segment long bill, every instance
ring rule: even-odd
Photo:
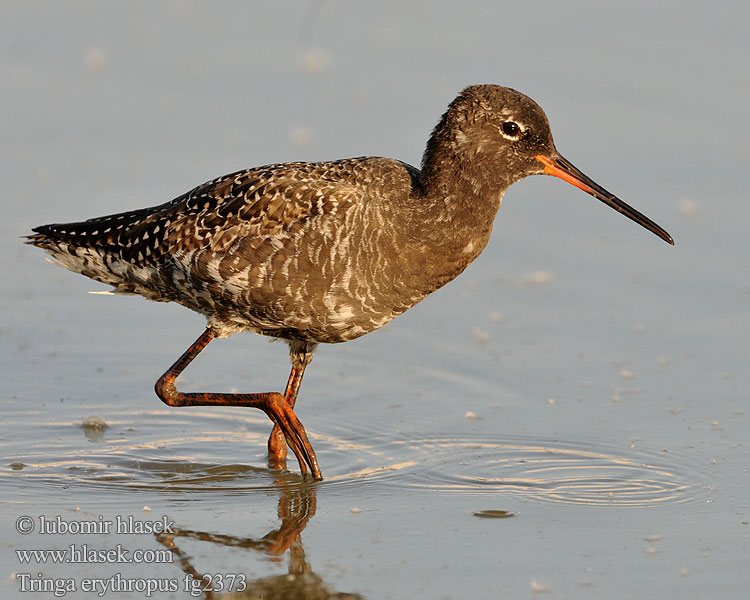
[[[539,154],[534,157],[545,166],[544,173],[555,176],[575,186],[596,198],[658,236],[670,244],[674,245],[673,239],[669,233],[654,222],[609,192],[584,174],[566,159],[558,154],[551,157]]]

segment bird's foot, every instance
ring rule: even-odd
[[[286,461],[286,444],[290,447],[297,458],[302,476],[306,477],[309,467],[315,480],[322,480],[322,475],[320,471],[315,453],[310,443],[304,427],[286,401],[283,395],[279,393],[268,394],[268,399],[263,409],[275,424],[274,429],[269,439],[269,467],[276,468],[275,464],[281,464],[280,468],[284,468]],[[278,443],[279,437],[286,442]]]

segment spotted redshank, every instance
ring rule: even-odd
[[[39,226],[26,241],[47,251],[59,265],[111,286],[117,294],[139,294],[154,301],[174,301],[207,317],[207,329],[156,383],[156,395],[169,406],[221,405],[254,407],[263,410],[275,424],[268,443],[270,465],[285,466],[287,444],[294,452],[304,477],[310,469],[314,478],[322,479],[316,457],[305,430],[293,411],[304,372],[318,344],[350,341],[382,326],[460,274],[486,247],[502,197],[510,185],[530,175],[547,174],[563,178],[672,244],[672,238],[665,230],[597,184],[557,153],[545,114],[533,100],[515,90],[494,85],[478,85],[465,88],[448,108],[433,131],[423,156],[421,170],[398,160],[367,156],[330,162],[274,164],[233,173],[205,183],[170,202],[157,206],[73,223]],[[284,393],[186,393],[176,390],[175,379],[211,340],[248,330],[288,342],[292,367]]]

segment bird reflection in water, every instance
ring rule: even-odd
[[[282,599],[339,600],[363,600],[362,595],[330,591],[320,576],[313,572],[311,565],[307,562],[300,535],[316,511],[316,494],[314,486],[279,484],[278,516],[281,522],[280,526],[261,537],[244,537],[199,531],[174,526],[171,533],[162,533],[155,536],[158,542],[170,550],[175,560],[186,575],[187,591],[192,592],[192,597],[201,597],[207,600],[222,599],[245,599],[262,598],[266,600]],[[251,581],[244,575],[237,575],[233,580],[226,576],[218,577],[209,573],[201,573],[193,564],[189,555],[178,546],[179,538],[201,541],[237,549],[254,550],[279,560],[288,550],[288,574],[264,577]]]

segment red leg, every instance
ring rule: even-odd
[[[287,444],[292,448],[299,463],[302,475],[306,476],[308,464],[315,479],[322,479],[316,456],[303,427],[283,395],[277,392],[246,394],[212,393],[183,393],[176,389],[175,380],[186,367],[207,345],[214,337],[210,330],[206,329],[203,333],[173,365],[162,376],[155,385],[156,394],[166,404],[173,407],[188,406],[244,406],[257,408],[264,411],[282,432]]]
[[[281,469],[286,468],[287,444],[286,439],[278,424],[275,424],[268,440],[268,463],[271,468]],[[288,380],[284,395],[287,405],[292,409],[294,407],[305,369],[306,363],[299,367],[293,366]]]

